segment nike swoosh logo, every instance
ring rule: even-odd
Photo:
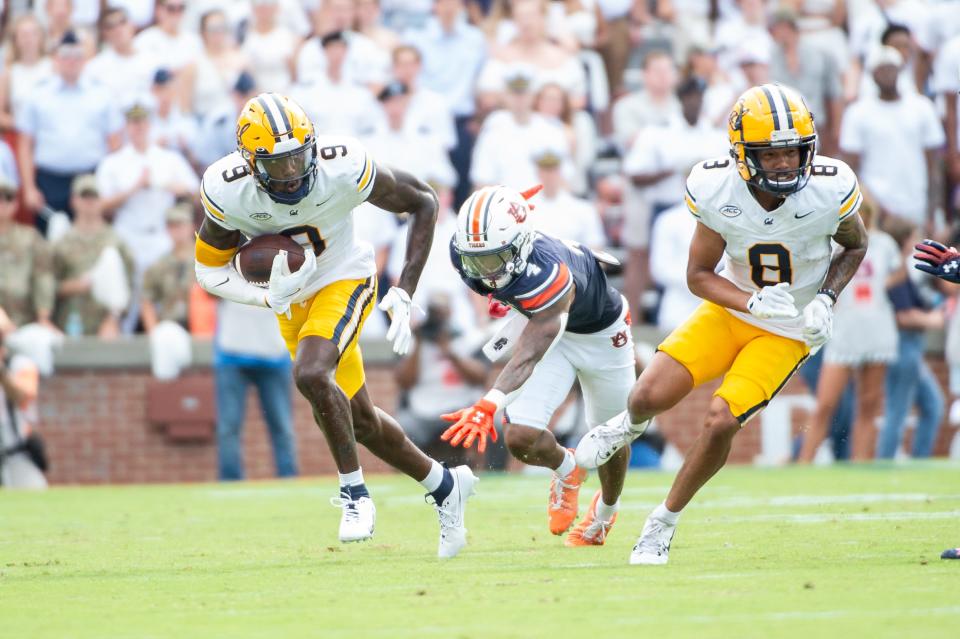
[[[315,205],[316,207],[320,207],[327,203],[328,202],[334,197],[332,195],[322,202]]]
[[[794,215],[795,219],[802,219],[810,215],[816,211],[812,210],[802,215],[796,214]]]
[[[230,278],[228,277],[221,282],[213,286],[215,288],[227,283],[227,281],[228,283]]]

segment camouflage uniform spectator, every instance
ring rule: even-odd
[[[54,316],[56,325],[70,334],[78,332],[74,326],[79,322],[80,334],[114,338],[119,332],[119,313],[110,311],[95,300],[92,292],[94,284],[91,273],[105,249],[112,247],[118,250],[123,260],[128,283],[133,273],[133,260],[127,248],[111,227],[104,221],[102,204],[97,186],[96,178],[92,175],[83,175],[74,180],[71,190],[71,199],[77,213],[73,228],[53,245],[53,261],[58,299]]]
[[[11,180],[5,176],[0,176],[0,308],[6,313],[13,325],[10,329],[35,322],[51,326],[51,316],[54,300],[54,284],[50,248],[34,228],[15,223],[17,191]]]
[[[172,251],[148,268],[144,276],[141,313],[142,322],[145,330],[148,334],[159,321],[172,321],[188,328],[188,308],[191,289],[196,283],[194,272],[194,235],[193,212],[190,204],[177,204],[166,212],[167,231],[173,242]]]

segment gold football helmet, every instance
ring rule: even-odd
[[[240,113],[237,123],[237,142],[239,151],[246,161],[258,185],[276,202],[291,205],[301,201],[313,187],[317,170],[316,141],[313,125],[301,107],[288,97],[273,93],[262,93],[247,102]]]
[[[728,132],[731,156],[735,159],[740,176],[749,183],[764,191],[783,195],[798,191],[805,186],[810,177],[817,146],[817,136],[813,116],[799,92],[791,88],[777,84],[765,84],[753,87],[740,96],[730,114]],[[763,170],[757,154],[761,149],[795,147],[800,151],[799,169],[775,170]]]

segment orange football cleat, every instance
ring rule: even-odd
[[[571,473],[562,479],[555,473],[551,482],[548,510],[550,532],[555,535],[560,535],[567,531],[573,524],[578,512],[578,497],[580,488],[587,475],[587,471],[577,466]]]
[[[565,541],[565,545],[570,547],[579,546],[603,545],[608,534],[616,520],[616,513],[611,520],[607,521],[596,519],[596,508],[602,492],[598,490],[594,496],[586,515],[569,534]]]

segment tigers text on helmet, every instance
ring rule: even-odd
[[[313,125],[301,107],[288,97],[273,93],[262,93],[248,101],[241,111],[237,124],[237,142],[239,151],[246,161],[258,185],[276,202],[289,205],[296,204],[309,194],[315,182],[317,169],[316,140]]]
[[[487,186],[473,193],[464,203],[458,212],[457,229],[454,239],[454,249],[460,257],[465,274],[470,278],[480,280],[489,289],[502,289],[523,273],[533,246],[533,232],[526,222],[530,209],[524,195],[512,189],[502,186]]]
[[[817,135],[813,117],[800,93],[791,88],[777,84],[765,84],[753,87],[742,94],[735,104],[729,118],[728,134],[731,147],[729,152],[736,162],[738,172],[741,178],[763,191],[781,195],[797,192],[805,186],[810,177],[817,148]],[[759,160],[759,151],[773,148],[798,148],[800,157],[799,169],[764,170]]]

